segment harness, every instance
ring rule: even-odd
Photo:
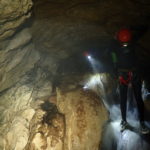
[[[131,82],[132,78],[133,75],[131,71],[127,72],[127,79],[124,79],[126,78],[122,75],[119,76],[119,80],[120,84],[127,85]]]

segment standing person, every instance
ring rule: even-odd
[[[121,29],[117,34],[117,40],[119,41],[119,45],[120,45],[117,49],[111,53],[112,55],[113,62],[116,69],[117,75],[119,79],[119,86],[120,96],[120,100],[121,118],[122,116],[121,125],[121,131],[124,131],[129,125],[126,118],[127,98],[128,89],[129,85],[132,85],[133,90],[134,94],[137,104],[139,118],[140,124],[140,129],[141,133],[145,134],[149,133],[149,129],[145,126],[144,119],[144,104],[142,98],[141,90],[142,84],[142,80],[139,67],[139,63],[137,57],[135,53],[135,48],[133,44],[132,43],[132,35],[131,31],[127,28],[123,28],[125,29]]]

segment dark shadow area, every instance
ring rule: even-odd
[[[53,125],[52,121],[53,121],[54,118],[56,118],[56,115],[61,113],[59,113],[57,108],[56,105],[53,104],[47,101],[46,101],[42,104],[41,105],[41,109],[45,111],[46,112],[44,116],[43,117],[42,123],[45,123],[49,125]]]

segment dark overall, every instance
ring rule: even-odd
[[[142,81],[138,67],[137,57],[136,59],[135,54],[133,47],[121,47],[121,48],[117,50],[117,67],[119,78],[120,99],[121,101],[120,105],[121,109],[122,120],[125,121],[126,121],[126,117],[127,99],[128,88],[129,82],[132,86],[132,87],[137,105],[139,116],[140,123],[144,121],[144,104],[143,102],[141,93]]]

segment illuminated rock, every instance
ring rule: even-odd
[[[5,129],[2,131],[7,134],[5,136],[4,134],[3,143],[3,147],[4,145],[3,149],[8,150],[10,150],[14,148],[17,150],[23,150],[25,147],[28,141],[29,133],[29,125],[32,118],[35,112],[33,109],[27,109],[23,111],[22,111],[20,115],[19,114],[15,116],[12,117],[12,121],[5,125],[5,128],[9,129],[8,131]],[[14,120],[13,118],[14,117]]]
[[[57,150],[63,150],[64,148],[64,142],[65,128],[65,124],[63,115],[58,112],[56,107],[55,106],[51,109],[50,107],[47,111],[47,112],[43,110],[38,109],[34,117],[30,126],[31,131],[29,140],[27,145],[25,149],[28,150],[46,150],[50,149]]]
[[[11,40],[7,40],[5,41],[7,44],[3,46],[0,52],[0,64],[1,62],[0,71],[0,85],[1,83],[0,91],[2,91],[10,87],[21,79],[21,76],[25,75],[25,73],[26,73],[32,69],[39,59],[40,58],[39,53],[35,51],[33,43],[31,41],[31,35],[28,28],[22,29],[19,33],[14,36],[13,36]]]
[[[97,150],[99,146],[101,138],[101,134],[103,125],[107,118],[107,112],[99,98],[96,95],[89,91],[82,91],[82,89],[77,89],[72,91],[68,92],[57,91],[57,99],[56,104],[58,108],[58,109],[65,117],[65,125],[66,125],[65,129],[66,131],[64,140],[64,144],[65,150],[85,150],[90,149]]]
[[[0,23],[1,28],[0,29],[0,39],[4,39],[12,35],[20,25],[24,23],[26,19],[30,17],[31,15],[31,11],[30,11],[33,5],[31,0],[12,0],[14,1],[8,0],[1,0],[0,5]]]
[[[50,149],[57,150],[85,150],[89,149],[98,150],[100,143],[101,139],[101,135],[103,128],[104,123],[107,119],[107,112],[102,103],[97,96],[93,93],[89,91],[84,91],[81,89],[76,89],[71,91],[65,92],[57,90],[57,96],[50,97],[49,101],[42,101],[38,104],[38,108],[31,122],[30,127],[31,132],[25,150],[46,150]]]

